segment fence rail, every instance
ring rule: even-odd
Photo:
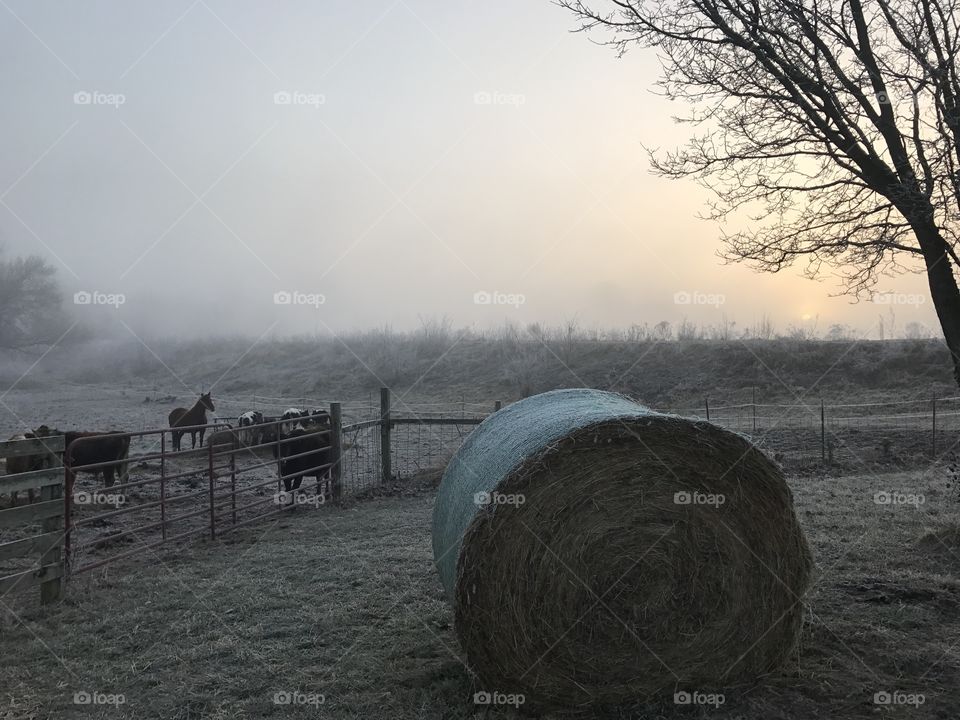
[[[0,594],[40,586],[40,604],[47,604],[62,598],[65,572],[63,547],[64,535],[62,528],[66,512],[63,492],[64,474],[60,456],[64,449],[64,437],[29,439],[0,442],[0,457],[6,457],[9,469],[11,459],[19,459],[22,466],[29,469],[15,475],[0,478],[0,493],[7,493],[14,500],[20,491],[27,491],[33,500],[34,491],[39,490],[39,500],[23,506],[13,506],[0,510],[0,528],[14,528],[17,535],[26,535],[0,541]]]

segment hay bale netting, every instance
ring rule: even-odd
[[[455,610],[455,628],[469,664],[486,692],[523,693],[528,705],[567,707],[621,704],[678,688],[728,687],[750,681],[779,667],[794,648],[802,620],[801,598],[809,582],[813,559],[792,508],[792,496],[777,466],[744,437],[708,423],[656,413],[621,395],[586,389],[557,390],[525,399],[492,415],[472,433],[448,465],[438,492],[433,523],[433,552],[441,579]]]

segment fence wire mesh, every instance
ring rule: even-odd
[[[344,425],[342,435],[342,486],[344,496],[356,495],[374,488],[380,485],[381,462],[380,429],[377,420]]]
[[[745,435],[774,458],[790,473],[803,474],[826,471],[835,473],[874,472],[922,468],[960,456],[960,397],[863,403],[822,403],[818,400],[789,403],[751,403],[712,405],[707,400],[702,407],[665,408],[660,411],[706,420]],[[472,430],[493,408],[491,403],[402,404],[391,413],[390,446],[390,480],[402,481],[429,469],[442,469]],[[375,420],[361,425],[353,440],[345,428],[345,441],[353,447],[345,454],[345,493],[353,487],[360,491],[382,484],[381,431]]]
[[[483,418],[482,414],[471,417],[446,417],[441,415],[432,417],[417,417],[415,422],[395,424],[391,431],[391,465],[393,477],[399,480],[405,479],[424,471],[444,467],[469,434]]]
[[[960,438],[960,397],[868,403],[840,403],[800,402],[792,404],[770,404],[752,403],[733,405],[711,406],[706,401],[702,407],[674,410],[677,414],[704,419],[748,436],[780,461],[788,471],[802,472],[822,468],[845,471],[917,468],[948,459],[957,452],[957,443]]]

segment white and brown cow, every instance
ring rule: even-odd
[[[241,443],[248,446],[260,444],[263,432],[263,428],[253,426],[261,425],[264,421],[264,417],[262,413],[258,411],[247,411],[239,416],[238,421],[239,432],[238,435]]]

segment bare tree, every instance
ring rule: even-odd
[[[0,348],[5,349],[23,350],[54,342],[65,327],[61,293],[55,277],[55,269],[39,256],[29,256],[0,261]]]
[[[555,0],[579,16],[581,30],[608,30],[603,42],[623,53],[633,45],[658,49],[664,73],[658,84],[666,98],[690,102],[694,110],[681,120],[701,128],[683,149],[662,155],[649,152],[655,170],[668,177],[695,177],[717,194],[708,217],[720,219],[742,208],[751,208],[758,228],[725,236],[722,255],[730,261],[745,261],[762,270],[776,272],[800,258],[806,260],[805,272],[815,277],[825,264],[837,268],[850,295],[868,295],[880,276],[911,270],[926,273],[933,302],[952,358],[955,379],[960,385],[960,296],[955,275],[960,207],[960,77],[955,63],[960,49],[957,2],[934,0],[575,0]]]

